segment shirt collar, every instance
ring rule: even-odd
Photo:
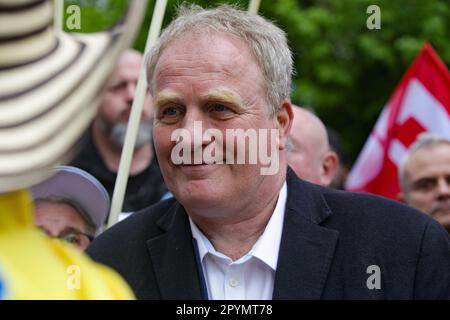
[[[280,244],[281,240],[285,209],[287,197],[287,185],[285,181],[279,194],[276,206],[270,219],[264,231],[248,254],[260,260],[270,267],[274,271],[276,270]],[[217,252],[211,243],[203,233],[189,217],[192,235],[197,242],[198,250],[200,261],[203,261],[204,257],[209,253],[215,256],[226,258],[226,256],[219,252]]]

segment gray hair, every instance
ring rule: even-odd
[[[421,133],[418,137],[414,143],[412,144],[407,153],[403,158],[400,164],[399,169],[399,175],[400,187],[402,192],[408,192],[409,188],[406,173],[406,167],[412,156],[419,150],[434,147],[438,145],[450,145],[450,139],[429,133]]]
[[[182,6],[177,9],[177,16],[163,32],[160,38],[147,57],[147,77],[151,93],[154,95],[153,78],[156,65],[163,51],[173,41],[185,34],[199,30],[203,31],[207,30],[215,32],[232,34],[240,38],[246,43],[256,59],[264,77],[267,95],[266,100],[270,108],[270,113],[274,114],[282,101],[290,97],[291,85],[291,77],[293,73],[293,64],[291,51],[288,46],[285,32],[271,22],[257,15],[252,14],[232,6],[223,5],[213,9],[204,9],[198,5]]]

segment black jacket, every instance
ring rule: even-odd
[[[370,195],[343,192],[325,188],[302,181],[289,169],[287,178],[288,192],[283,231],[275,279],[273,299],[450,299],[450,241],[448,233],[435,221],[422,213],[396,202]],[[88,250],[88,254],[94,259],[115,269],[126,279],[139,299],[201,299],[201,284],[197,269],[188,217],[183,207],[173,198],[143,210],[115,226],[96,239]],[[379,266],[381,274],[381,289],[369,289],[367,285],[373,272],[369,266]]]

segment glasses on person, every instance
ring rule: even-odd
[[[70,232],[72,233],[63,234],[56,237],[68,243],[81,247],[87,247],[93,241],[94,237],[88,234],[80,232]]]
[[[39,228],[44,232],[51,238],[56,238],[65,242],[76,246],[82,248],[87,248],[94,239],[95,238],[91,235],[87,234],[80,231],[72,230],[68,232],[63,233],[56,236],[50,235],[48,231],[42,228]]]

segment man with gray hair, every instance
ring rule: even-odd
[[[403,160],[399,170],[399,174],[401,191],[399,198],[407,204],[420,210],[434,218],[450,232],[450,140],[445,138],[436,136],[428,133],[425,133],[420,135],[416,142],[412,145],[409,151]]]
[[[150,54],[148,61],[148,79],[155,106],[154,135],[155,148],[165,181],[174,198],[159,203],[123,221],[97,238],[87,251],[93,258],[116,269],[129,283],[139,299],[413,299],[445,299],[450,297],[450,240],[444,229],[435,221],[399,203],[367,195],[347,193],[325,188],[300,180],[287,165],[286,146],[293,119],[293,113],[290,95],[292,60],[284,32],[264,18],[227,6],[207,10],[195,6],[181,10],[177,18],[166,28]],[[259,145],[256,150],[249,141],[244,150],[247,159],[265,152],[279,161],[278,171],[269,174],[265,171],[266,159],[260,157],[256,163],[237,163],[227,155],[239,156],[240,137],[228,135],[237,132],[257,132]],[[181,163],[176,150],[183,150]]]

